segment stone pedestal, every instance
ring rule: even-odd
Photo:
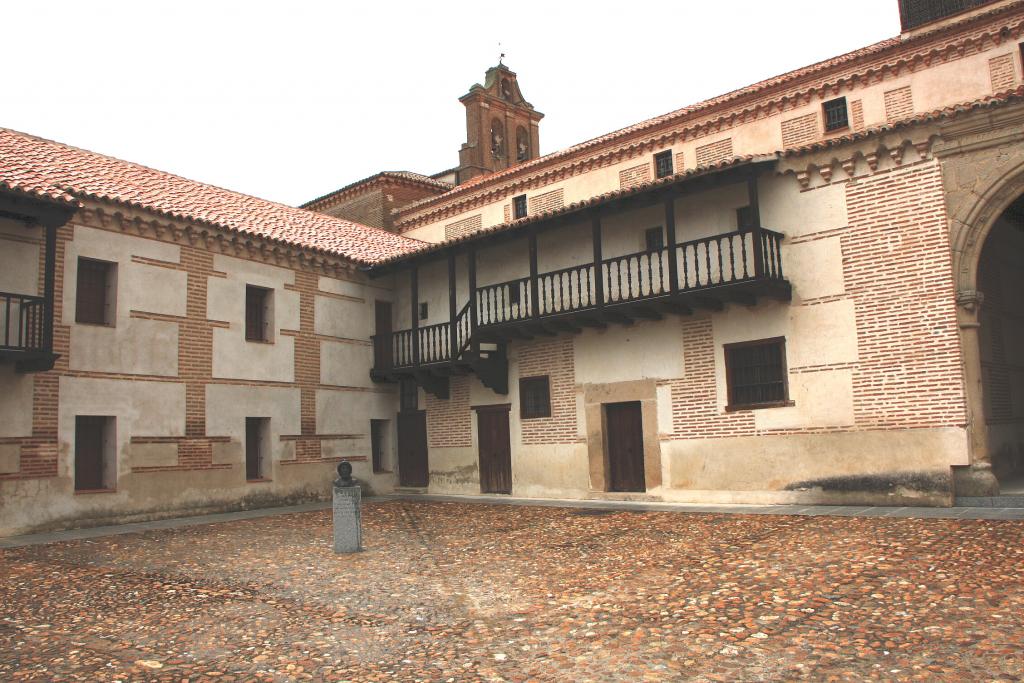
[[[338,467],[339,477],[333,484],[333,545],[335,553],[351,553],[360,551],[362,543],[361,524],[361,489],[359,485],[351,476],[351,465],[343,461]]]

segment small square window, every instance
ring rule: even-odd
[[[787,375],[785,357],[785,341],[784,337],[724,345],[728,393],[728,410],[777,406],[789,404]]]
[[[670,176],[674,174],[673,163],[672,150],[666,150],[654,155],[655,169],[657,178],[662,178]]]
[[[428,317],[428,302],[421,302],[419,305],[419,320],[426,320]]]
[[[75,319],[77,323],[104,325],[114,325],[115,319],[116,287],[116,263],[84,258],[78,258]]]
[[[521,378],[519,383],[520,399],[520,419],[528,419],[550,417],[551,413],[549,381],[548,375],[539,377]]]
[[[513,197],[513,215],[514,219],[520,219],[527,216],[527,198],[525,194]]]
[[[644,236],[644,246],[647,251],[656,251],[664,248],[664,234],[662,226],[645,229]]]
[[[246,285],[246,304],[245,337],[247,341],[258,341],[267,342],[271,341],[272,305],[272,290],[266,288],[250,285]]]
[[[823,103],[823,110],[825,121],[825,130],[828,132],[839,130],[849,127],[847,103],[845,97],[840,97],[835,99],[827,101]]]

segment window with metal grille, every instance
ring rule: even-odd
[[[549,379],[548,375],[537,377],[521,378],[519,383],[520,401],[520,419],[528,419],[550,417],[551,413]]]
[[[76,291],[76,305],[75,318],[77,323],[108,325],[114,325],[114,263],[84,258],[78,258],[78,264]]]
[[[728,409],[732,410],[739,409],[788,405],[788,388],[785,358],[785,337],[776,338],[724,345],[728,392]]]
[[[906,31],[931,22],[971,9],[994,2],[996,0],[900,0],[899,5],[901,20],[902,30]]]
[[[513,197],[513,215],[514,219],[526,218],[528,209],[527,206],[527,198],[525,194]]]
[[[662,226],[645,229],[644,236],[644,246],[647,251],[653,251],[662,249],[664,246],[664,234]]]
[[[823,103],[823,110],[825,121],[825,130],[829,132],[846,128],[849,126],[847,102],[845,97],[840,97]]]
[[[655,170],[657,178],[662,178],[670,176],[674,174],[672,151],[667,150],[654,155]]]
[[[246,289],[246,319],[245,338],[249,341],[270,341],[270,310],[272,290],[247,284]]]
[[[414,411],[418,409],[418,387],[414,379],[402,379],[400,382],[400,409],[403,411]]]

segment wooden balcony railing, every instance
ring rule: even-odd
[[[594,262],[537,274],[535,282],[529,277],[477,287],[475,291],[476,325],[482,329],[542,319],[556,315],[588,311],[706,291],[747,282],[783,280],[781,253],[782,234],[761,227],[721,234],[680,243],[673,248],[666,247],[607,258],[599,261],[600,277],[595,277]],[[447,322],[374,336],[375,368],[383,370],[458,361],[462,359],[473,338],[471,300],[459,313],[454,324]],[[672,282],[673,269],[677,280]]]
[[[12,351],[45,352],[44,331],[45,302],[43,297],[0,292],[0,351]]]

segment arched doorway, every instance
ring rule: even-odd
[[[986,451],[1002,494],[1024,494],[1024,194],[1010,204],[994,221],[981,247],[977,265],[977,288],[983,295],[978,316],[979,330],[978,335]]]

